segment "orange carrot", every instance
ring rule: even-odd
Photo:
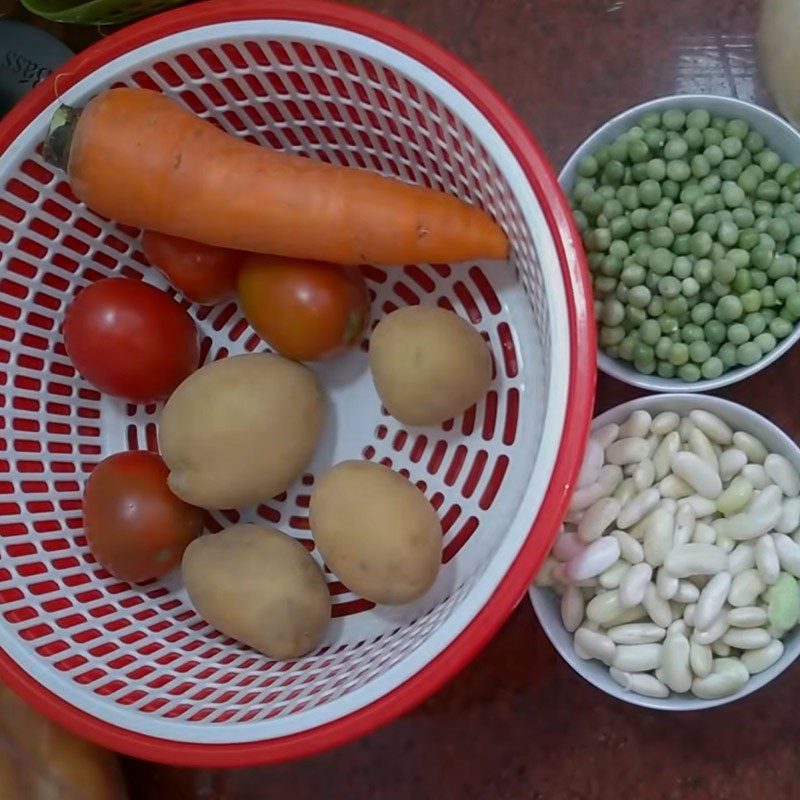
[[[508,253],[507,237],[485,212],[444,193],[381,176],[365,170],[342,167],[263,148],[227,134],[161,94],[143,89],[117,88],[95,96],[82,111],[63,106],[55,112],[45,148],[47,160],[67,171],[75,194],[92,209],[119,222],[213,245],[241,250],[348,264],[370,263],[383,264],[460,261],[476,258],[504,259]]]

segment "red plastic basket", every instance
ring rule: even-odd
[[[3,385],[0,459],[0,675],[39,709],[84,736],[131,755],[178,764],[212,766],[264,763],[308,754],[358,736],[412,707],[463,667],[490,638],[522,596],[551,543],[579,466],[592,410],[595,373],[595,340],[587,273],[568,207],[539,148],[495,93],[461,63],[421,36],[371,13],[323,2],[257,0],[217,1],[166,13],[119,32],[78,56],[33,92],[0,123],[0,381]],[[75,200],[63,175],[55,174],[39,156],[46,124],[58,100],[77,106],[105,87],[119,84],[147,86],[170,94],[228,131],[262,144],[435,186],[485,207],[505,227],[512,244],[511,264],[413,265],[395,271],[367,268],[376,317],[406,303],[439,304],[465,316],[483,333],[495,356],[495,376],[488,398],[461,418],[434,429],[405,429],[382,411],[367,373],[363,350],[318,368],[337,415],[308,474],[284,495],[254,509],[214,516],[215,529],[236,518],[267,521],[313,546],[307,526],[308,496],[316,475],[336,461],[357,456],[390,464],[421,486],[440,513],[445,537],[441,577],[425,599],[401,609],[374,608],[329,577],[335,620],[321,649],[293,663],[276,663],[220,635],[195,614],[176,575],[140,587],[119,583],[93,561],[83,536],[80,503],[83,480],[100,458],[124,448],[157,448],[157,407],[132,407],[100,395],[78,377],[65,355],[60,330],[63,312],[77,288],[105,275],[122,273],[168,287],[139,253],[139,232],[100,218]],[[234,304],[212,309],[193,306],[181,299],[199,324],[207,360],[263,347]]]

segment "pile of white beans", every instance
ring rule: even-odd
[[[782,636],[797,624],[800,611],[800,476],[784,456],[770,453],[753,434],[733,430],[716,415],[697,409],[682,418],[672,411],[655,415],[638,409],[621,425],[611,424],[592,432],[567,519],[536,582],[560,594],[562,623],[574,636],[575,654],[584,659],[596,659],[609,667],[611,677],[626,690],[654,698],[689,692],[703,699],[716,699],[738,692],[751,676],[772,666],[783,654]]]

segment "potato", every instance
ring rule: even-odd
[[[170,470],[169,484],[175,494],[186,502],[206,508],[234,508],[263,502],[284,491],[301,476],[317,445],[323,427],[324,399],[315,375],[305,367],[278,355],[261,353],[227,358],[207,364],[184,381],[168,400],[161,415],[159,435],[162,456]]]
[[[323,475],[314,489],[310,502],[310,524],[315,542],[328,567],[353,592],[373,602],[393,605],[407,603],[423,595],[434,583],[441,562],[442,532],[436,512],[420,490],[399,474],[380,464],[362,461],[347,461],[338,465]]]
[[[393,417],[408,425],[436,425],[460,414],[484,397],[491,382],[492,366],[490,351],[480,334],[470,325],[454,313],[440,308],[418,307],[402,308],[388,315],[375,328],[370,341],[370,363],[376,389],[384,406]]]
[[[321,641],[330,618],[331,604],[325,578],[320,568],[304,547],[292,538],[276,530],[251,524],[236,524],[217,534],[197,538],[185,551],[182,564],[183,577],[188,594],[197,612],[210,624],[223,633],[274,659],[287,659],[299,657],[314,649]]]

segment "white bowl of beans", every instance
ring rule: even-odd
[[[594,420],[583,467],[564,527],[530,594],[534,610],[548,638],[568,664],[583,678],[614,697],[641,706],[665,710],[697,710],[727,703],[747,695],[775,679],[800,654],[800,583],[800,449],[786,434],[754,411],[714,396],[690,394],[665,394],[635,399],[603,413]]]
[[[655,391],[708,391],[748,377],[779,358],[800,336],[800,173],[800,133],[775,114],[743,100],[712,95],[676,95],[659,98],[628,109],[599,128],[578,147],[560,173],[560,184],[572,202],[592,273],[598,329],[598,366],[604,372],[627,383]]]

